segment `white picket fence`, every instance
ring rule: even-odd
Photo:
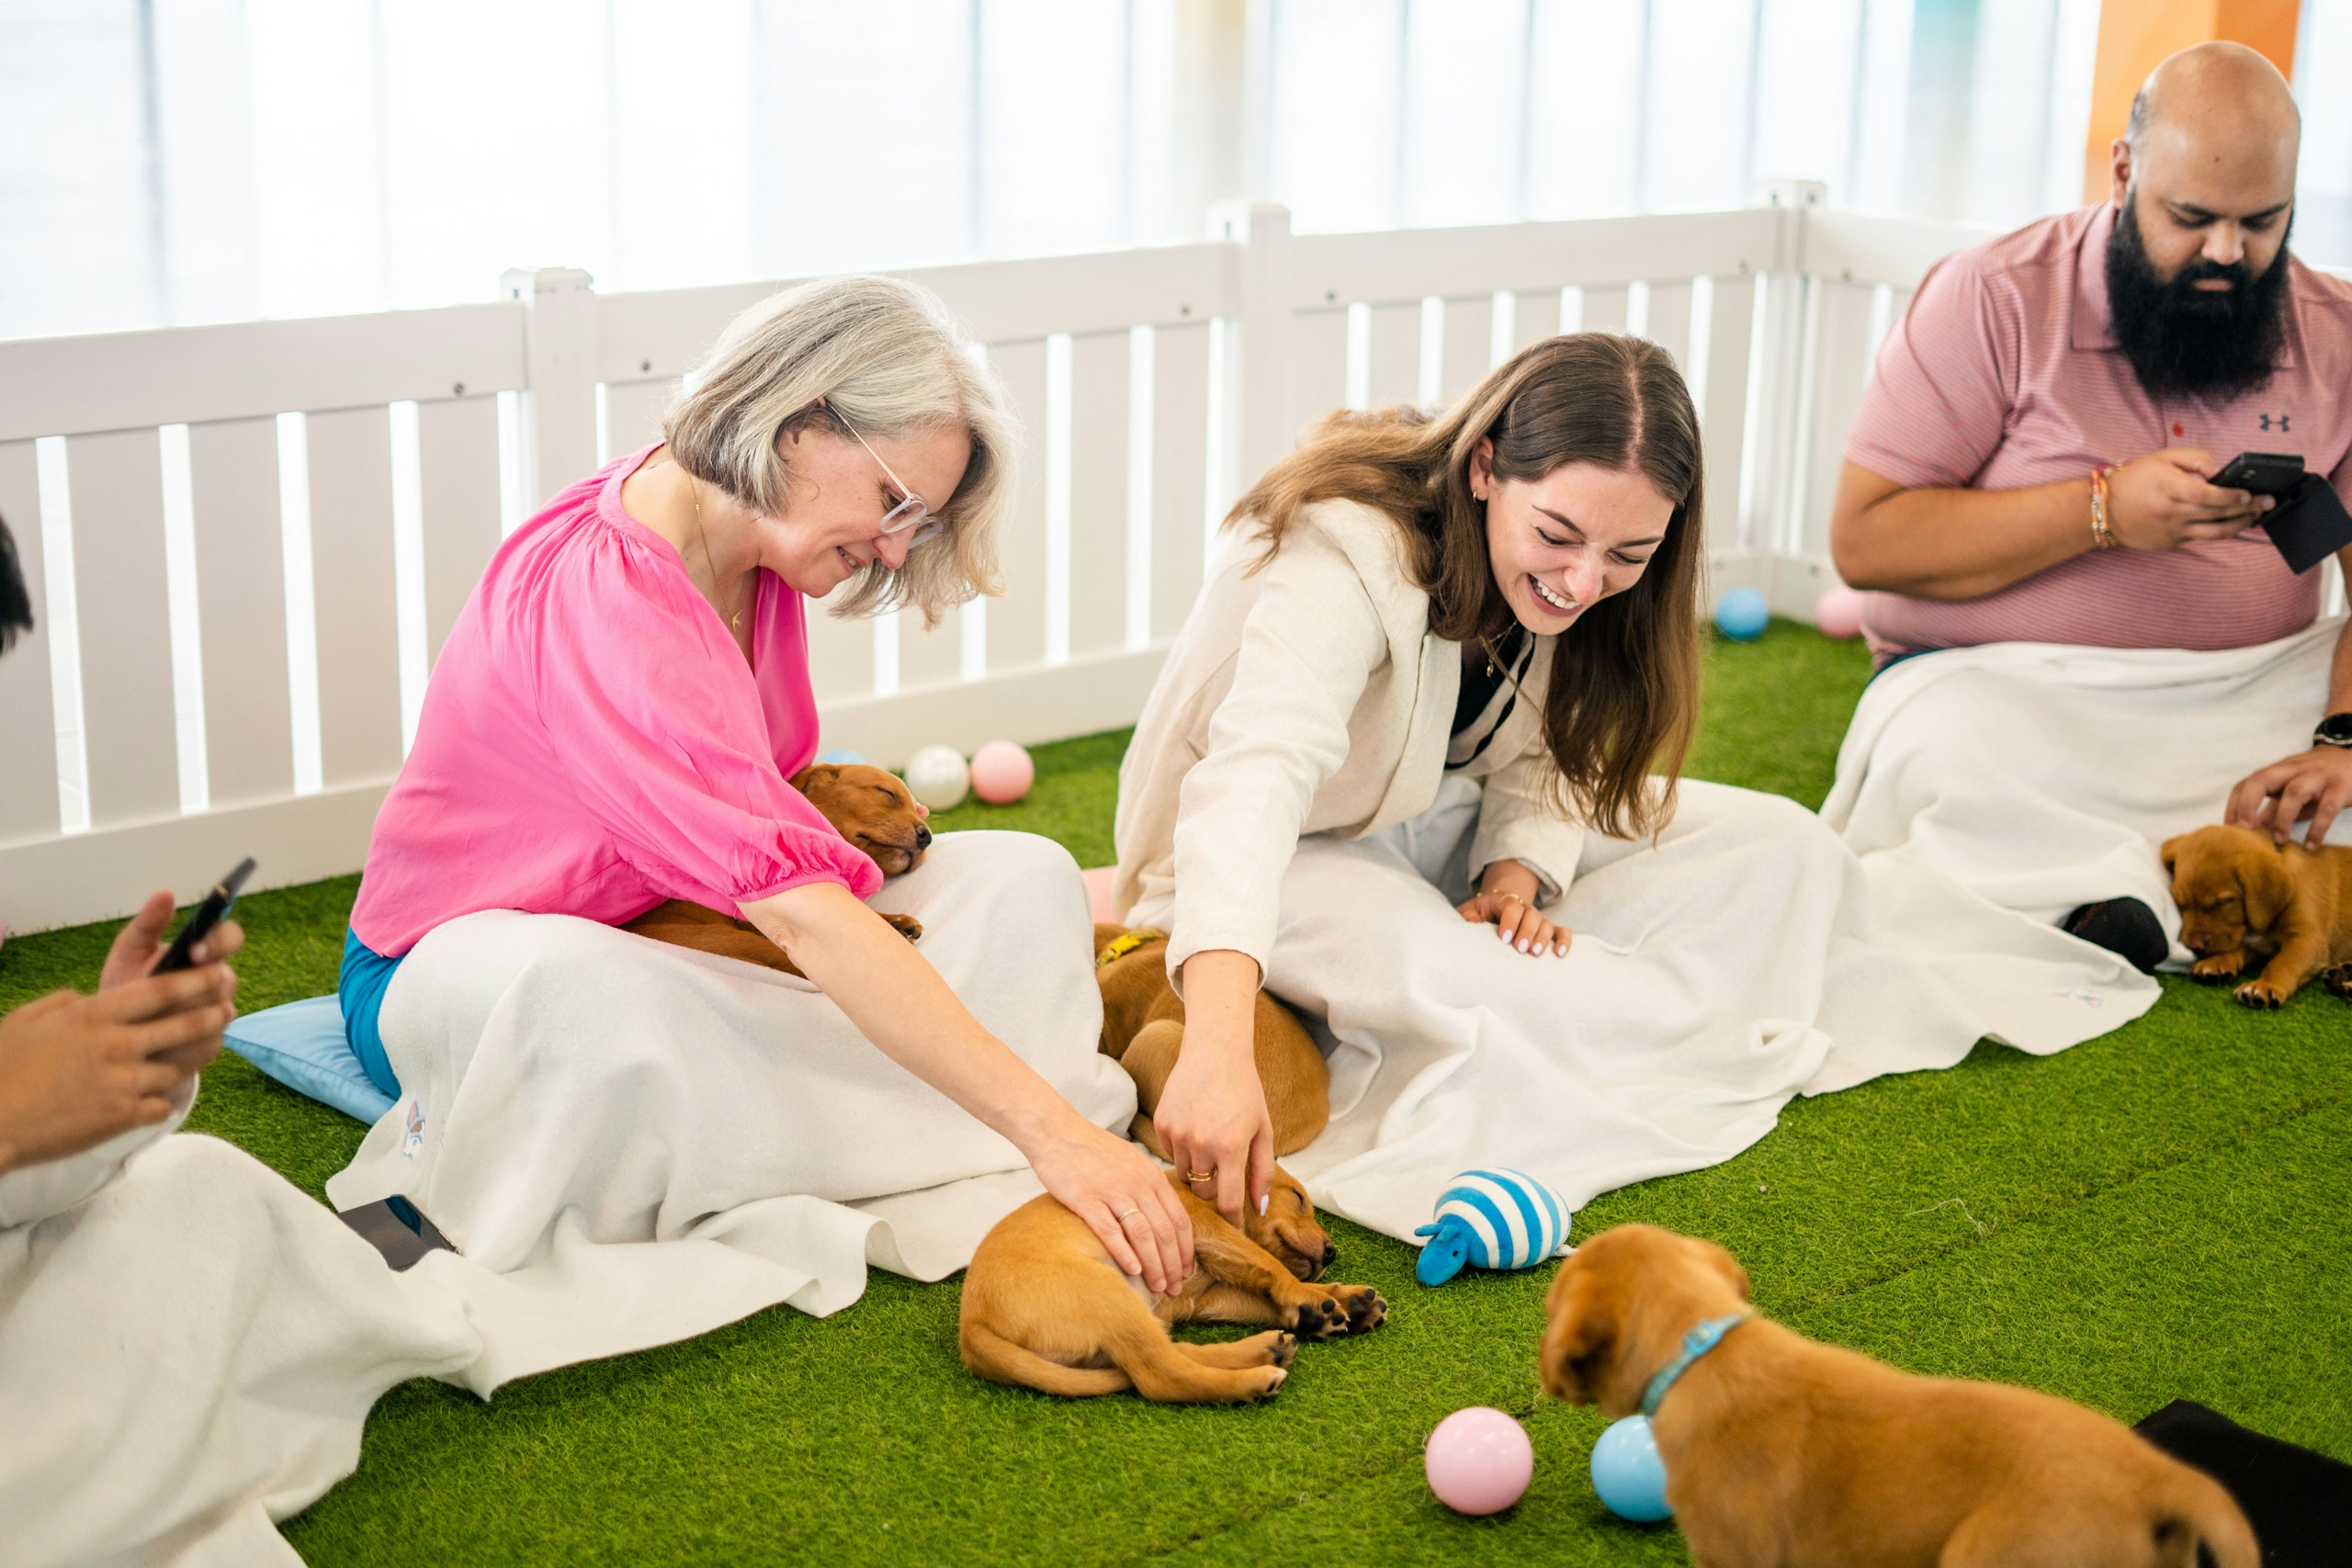
[[[673,385],[729,318],[778,283],[599,296],[579,271],[512,272],[502,301],[428,310],[0,343],[0,500],[29,572],[40,627],[0,663],[0,925],[23,931],[118,915],[159,883],[188,896],[247,852],[267,886],[357,869],[374,815],[401,762],[433,659],[492,549],[541,500],[613,455],[649,442]],[[1826,583],[1826,518],[1843,435],[1877,342],[1928,265],[1977,230],[1819,210],[1817,186],[1792,186],[1753,210],[1495,227],[1294,237],[1282,208],[1234,209],[1207,243],[922,269],[1012,388],[1024,418],[1028,475],[1004,546],[1009,592],[926,631],[914,617],[856,623],[813,617],[812,657],[826,741],[896,763],[924,741],[1046,740],[1131,722],[1199,585],[1214,526],[1233,498],[1312,418],[1337,406],[1450,400],[1517,347],[1564,329],[1628,330],[1665,344],[1687,370],[1705,421],[1713,581],[1756,582],[1786,612],[1804,615]]]

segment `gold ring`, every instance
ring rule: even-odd
[[[1185,1179],[1188,1183],[1193,1183],[1214,1180],[1214,1172],[1204,1172],[1192,1171],[1187,1173]]]
[[[1142,1212],[1139,1206],[1132,1206],[1128,1209],[1121,1212],[1115,1216],[1123,1220],[1129,1215],[1141,1213]]]
[[[1516,901],[1523,903],[1526,902],[1521,897],[1513,892],[1504,892],[1497,896],[1502,900]]]

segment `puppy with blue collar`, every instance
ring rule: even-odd
[[[1626,1224],[1587,1240],[1562,1266],[1550,1289],[1539,1370],[1548,1393],[1617,1416],[1649,1414],[1674,1513],[1698,1568],[2194,1568],[2200,1541],[2222,1568],[2260,1568],[2256,1538],[2226,1490],[2106,1416],[2050,1395],[2009,1386],[1912,1376],[1850,1351],[1813,1342],[1754,1313],[1747,1273],[1722,1247],[1650,1226]]]

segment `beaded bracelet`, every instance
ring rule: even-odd
[[[2104,465],[2095,468],[2090,478],[2091,498],[2091,529],[2095,551],[2119,547],[2121,542],[2112,530],[2109,521],[2109,494],[2107,478],[2114,465]]]

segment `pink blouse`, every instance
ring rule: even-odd
[[[675,548],[621,508],[620,487],[655,448],[646,447],[565,491],[493,555],[435,663],[413,750],[378,817],[352,922],[361,942],[396,958],[439,923],[486,908],[567,914],[616,925],[673,897],[725,910],[814,881],[835,881],[863,898],[880,886],[881,872],[786,782],[810,761],[819,743],[802,597],[769,572],[760,575],[751,665],[689,578]]]

